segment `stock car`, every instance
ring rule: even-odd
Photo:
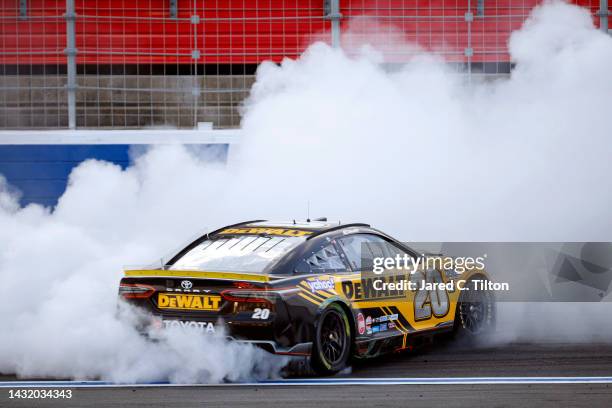
[[[375,258],[410,257],[414,260],[422,254],[367,224],[339,224],[320,219],[306,222],[269,222],[258,220],[231,225],[203,235],[185,247],[159,268],[126,270],[119,286],[119,297],[132,305],[145,309],[150,317],[147,330],[186,327],[212,334],[222,327],[229,339],[252,343],[274,354],[305,357],[314,371],[321,375],[330,375],[343,369],[351,358],[368,358],[387,352],[409,349],[425,341],[430,343],[438,333],[460,334],[474,338],[492,327],[495,313],[493,294],[488,290],[458,290],[471,282],[488,282],[489,278],[483,268],[473,267],[460,273],[451,269],[436,268],[390,269],[379,275],[373,273]],[[382,283],[402,282],[414,282],[414,287],[387,286],[381,290]]]

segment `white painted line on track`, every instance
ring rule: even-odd
[[[612,377],[448,377],[444,378],[342,378],[292,379],[270,380],[255,382],[208,384],[172,384],[164,382],[154,383],[141,383],[133,384],[115,383],[103,381],[6,381],[0,382],[0,388],[125,388],[170,387],[237,387],[286,386],[377,385],[482,385],[505,384],[603,384],[612,383]]]

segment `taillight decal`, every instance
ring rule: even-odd
[[[261,303],[271,303],[270,299],[266,298],[265,295],[266,295],[264,291],[250,290],[236,290],[230,289],[228,290],[224,290],[219,294],[226,300],[232,302],[238,302]],[[272,296],[276,297],[276,294],[272,292],[268,292],[273,295]]]
[[[284,294],[288,294],[294,292],[298,293],[299,289],[292,287],[287,288],[265,288],[243,289],[228,289],[221,292],[220,294],[225,300],[233,302],[267,303],[272,304],[274,300]]]
[[[236,288],[241,289],[254,289],[256,288],[255,285],[249,282],[234,282],[233,284]]]
[[[142,284],[135,284],[121,283],[119,287],[119,295],[125,298],[148,298],[152,296],[155,292],[155,288],[153,286]]]

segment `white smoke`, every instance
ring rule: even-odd
[[[34,204],[20,210],[11,196],[1,192],[0,231],[0,270],[3,283],[0,293],[4,327],[0,345],[0,371],[25,376],[99,378],[122,382],[145,381],[168,381],[184,383],[234,381],[277,375],[285,359],[274,359],[254,347],[225,342],[223,333],[205,338],[177,332],[154,343],[145,340],[129,324],[116,318],[118,283],[125,263],[144,263],[165,252],[192,231],[193,225],[204,225],[207,215],[199,204],[214,191],[214,180],[207,184],[210,188],[205,195],[196,188],[202,181],[197,175],[215,179],[215,170],[181,148],[155,150],[139,158],[133,167],[123,171],[117,166],[102,162],[90,161],[81,164],[71,175],[68,189],[53,212]],[[188,183],[173,191],[177,179]],[[173,163],[182,163],[179,171]]]
[[[317,213],[345,220],[366,220],[407,240],[609,240],[612,221],[607,215],[612,195],[607,176],[611,171],[608,114],[612,82],[606,79],[612,59],[612,39],[593,28],[588,12],[560,2],[538,8],[523,30],[513,35],[509,48],[517,67],[511,78],[490,83],[467,85],[464,77],[451,73],[442,65],[418,58],[398,72],[387,73],[377,63],[379,55],[363,54],[354,60],[322,44],[313,45],[298,61],[287,60],[279,67],[272,64],[261,66],[244,121],[245,136],[242,163],[253,170],[246,179],[251,183],[265,184],[256,202],[283,203],[271,207],[271,213],[292,217],[310,201]]]
[[[124,265],[153,261],[197,231],[252,218],[290,219],[305,218],[309,202],[311,215],[346,221],[367,221],[405,241],[499,240],[608,241],[612,238],[610,171],[612,147],[608,117],[612,82],[608,80],[612,57],[612,39],[594,29],[587,11],[562,3],[550,3],[536,9],[524,28],[512,36],[509,49],[517,65],[510,79],[470,84],[435,59],[419,57],[390,74],[380,66],[381,53],[368,46],[354,57],[320,43],[312,45],[300,59],[262,65],[244,110],[243,141],[224,168],[184,147],[156,147],[138,157],[129,169],[98,161],[86,161],[72,172],[68,188],[53,211],[36,205],[20,208],[4,184],[0,184],[0,308],[3,314],[3,334],[0,338],[0,371],[28,375],[96,377],[118,381],[169,380],[179,382],[209,382],[273,375],[281,364],[258,351],[224,343],[218,339],[203,340],[180,336],[157,344],[147,343],[115,318],[117,285]]]

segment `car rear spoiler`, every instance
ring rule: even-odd
[[[136,269],[132,270],[124,270],[124,277],[153,277],[176,278],[209,279],[234,281],[261,282],[269,282],[271,278],[267,275],[249,273],[227,272],[199,271],[187,270],[172,270],[150,269]]]

